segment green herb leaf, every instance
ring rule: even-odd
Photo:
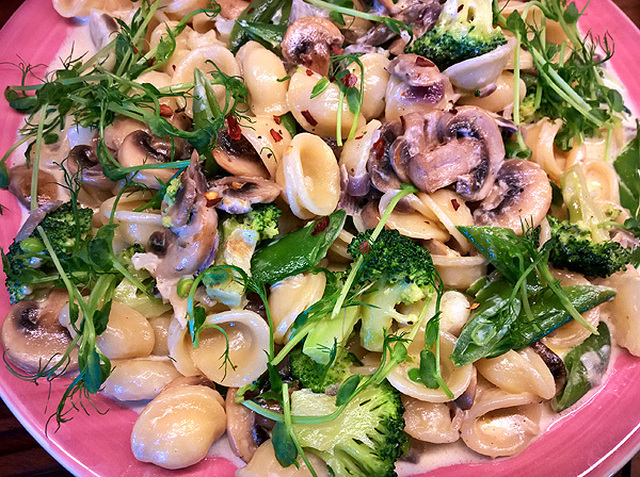
[[[274,427],[272,433],[272,442],[276,458],[281,465],[286,468],[297,463],[298,452],[295,444],[289,432],[284,423],[278,422]]]
[[[330,84],[330,80],[326,77],[322,77],[314,86],[311,92],[311,96],[309,97],[312,99],[318,96],[324,92]]]
[[[356,389],[360,383],[361,379],[360,375],[352,375],[346,380],[342,383],[338,390],[336,397],[336,406],[341,406],[349,402],[354,394]]]
[[[614,167],[619,177],[619,183],[620,203],[631,212],[632,216],[636,219],[640,219],[640,122],[637,122],[637,131],[636,136],[624,149],[614,162]]]

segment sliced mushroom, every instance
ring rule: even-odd
[[[550,206],[552,198],[552,191],[547,174],[538,164],[526,160],[512,159],[504,162],[496,176],[496,181],[488,196],[481,203],[478,209],[474,210],[474,220],[477,225],[488,225],[511,228],[518,234],[522,234],[523,226],[537,226],[545,216]]]
[[[465,392],[454,401],[455,405],[461,410],[466,411],[470,409],[474,403],[477,391],[477,373],[474,373],[470,382]]]
[[[159,138],[142,130],[137,130],[126,136],[116,155],[119,163],[125,167],[139,166],[146,164],[163,163],[187,159],[191,153],[191,148],[179,139],[172,141],[165,139]],[[159,188],[158,179],[167,183],[177,171],[172,168],[158,168],[138,171],[134,179],[152,188]]]
[[[72,339],[66,328],[58,320],[58,314],[69,298],[66,291],[54,289],[44,301],[33,301],[29,300],[18,302],[11,307],[3,322],[1,336],[6,358],[19,367],[30,373],[35,373],[43,369],[48,369],[59,361],[70,345]],[[68,364],[63,365],[65,371],[74,371],[77,367],[77,349],[70,354]]]
[[[236,214],[242,214],[252,210],[252,205],[258,203],[268,203],[272,202],[280,195],[282,188],[277,184],[271,181],[265,179],[253,177],[247,177],[229,176],[214,181],[208,193],[207,197],[211,200],[217,201],[216,207],[229,213]],[[215,197],[210,196],[213,192]]]
[[[218,147],[212,151],[213,156],[218,165],[228,172],[234,175],[248,177],[254,177],[268,179],[270,175],[260,156],[253,146],[244,135],[240,134],[237,139],[232,139],[227,130],[222,130],[218,136]]]
[[[70,152],[67,164],[71,171],[75,173],[80,169],[82,177],[82,182],[83,186],[87,186],[98,190],[107,191],[112,191],[116,184],[105,176],[103,172],[102,167],[97,157],[95,144],[89,145],[81,144],[72,148]]]
[[[253,457],[259,446],[268,439],[267,433],[260,427],[256,423],[256,413],[242,405],[235,402],[235,397],[237,392],[237,388],[230,388],[226,396],[225,407],[227,415],[227,434],[231,448],[244,462],[248,463]]]
[[[397,1],[391,0],[380,0],[380,4],[384,6],[388,11],[390,16],[412,27],[413,34],[416,39],[433,28],[441,14],[443,1],[437,0],[401,0]]]
[[[396,190],[400,189],[401,181],[391,165],[391,158],[389,152],[390,145],[394,142],[396,138],[402,134],[402,123],[399,121],[384,123],[380,131],[379,136],[373,144],[367,165],[372,184],[378,191],[385,193],[391,190]]]
[[[556,385],[556,392],[562,390],[566,382],[567,376],[567,369],[562,359],[544,344],[540,341],[537,341],[530,345],[531,349],[537,353],[542,359],[549,369],[554,378]]]
[[[282,41],[282,53],[285,60],[291,64],[304,66],[324,76],[328,74],[332,55],[341,53],[344,37],[338,28],[328,19],[316,17],[303,17],[293,22],[287,29]]]
[[[64,188],[60,186],[59,182],[49,170],[41,168],[38,174],[38,204],[41,206],[47,203],[57,201],[67,201],[69,196],[68,192]],[[27,207],[30,205],[32,176],[33,169],[23,165],[17,165],[10,168],[9,173],[9,182],[8,189],[12,193]]]

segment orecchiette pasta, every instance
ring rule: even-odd
[[[403,396],[402,401],[405,408],[404,418],[405,420],[405,431],[414,438],[424,442],[439,443],[449,443],[457,441],[460,436],[459,431],[462,420],[462,411],[458,410],[454,410],[444,403],[434,403],[422,401],[408,396]]]
[[[179,378],[181,375],[169,359],[147,358],[112,361],[113,369],[111,374],[104,384],[103,392],[109,396],[120,401],[150,400],[157,396],[163,388],[175,379]]]

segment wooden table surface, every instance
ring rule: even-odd
[[[35,441],[12,415],[5,405],[0,400],[0,477],[63,477],[72,475],[65,470],[43,449]],[[640,28],[640,0],[613,0],[618,5]],[[0,0],[0,27],[6,22],[14,11],[22,4],[24,0]],[[618,473],[613,477],[640,477],[640,453]]]

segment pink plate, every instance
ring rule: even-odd
[[[521,454],[513,458],[442,468],[427,474],[431,477],[471,475],[478,476],[546,476],[609,475],[624,465],[640,449],[640,406],[636,403],[640,392],[640,360],[625,353],[618,358],[605,384],[585,403],[565,416]],[[0,396],[27,429],[49,453],[76,475],[114,476],[201,475],[224,477],[233,476],[234,466],[225,459],[208,459],[186,470],[168,471],[135,460],[130,450],[129,439],[136,414],[99,395],[94,401],[98,409],[108,413],[101,415],[92,409],[89,417],[79,412],[56,432],[54,421],[45,433],[47,421],[67,384],[63,379],[52,385],[50,398],[47,383],[37,386],[19,380],[10,374],[4,366],[0,366]],[[59,18],[51,6],[51,0],[27,0],[0,32],[0,84],[2,91],[7,85],[20,83],[20,71],[9,63],[49,64],[74,22]],[[610,0],[592,1],[582,21],[581,26],[600,36],[608,29],[616,44],[613,66],[626,86],[635,110],[640,112],[640,70],[635,52],[640,40],[640,33],[631,22]],[[0,245],[6,250],[19,226],[20,216],[15,198],[0,189],[0,203],[8,209],[0,218]],[[0,151],[6,151],[13,142],[22,117],[11,111],[3,100],[0,105]],[[8,294],[0,286],[0,316],[4,316],[8,307]],[[577,0],[579,7],[587,0]]]

